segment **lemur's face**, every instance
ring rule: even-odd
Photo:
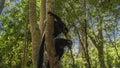
[[[68,32],[68,29],[65,27],[64,26],[63,31],[63,32],[65,36]]]

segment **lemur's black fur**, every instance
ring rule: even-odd
[[[72,41],[68,39],[60,38],[56,39],[55,40],[55,45],[56,55],[58,58],[58,60],[59,62],[64,53],[64,49],[66,46],[71,49],[72,45]],[[45,68],[50,68],[50,65],[48,60],[47,67]]]
[[[64,23],[61,19],[61,18],[51,12],[49,12],[47,13],[54,17],[55,21],[54,19],[54,34],[53,32],[54,37],[56,37],[61,33],[63,33],[65,36],[68,32],[68,29]]]
[[[65,36],[68,32],[68,29],[64,23],[61,19],[61,18],[51,12],[49,12],[47,13],[54,17],[54,34],[53,32],[54,39],[56,37],[61,33],[63,33]],[[59,38],[60,39],[55,39],[55,43],[56,55],[57,56],[59,57],[59,61],[62,56],[64,52],[64,47],[66,46],[70,46],[72,43],[72,41],[67,39]],[[44,52],[45,40],[45,33],[44,31],[43,35],[40,46],[39,54],[39,58],[37,68],[42,68],[43,60],[44,56]],[[47,67],[48,66],[47,68],[49,68],[49,62],[48,63]]]

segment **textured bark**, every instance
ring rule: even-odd
[[[2,11],[4,6],[5,0],[0,0],[0,15]]]
[[[102,18],[100,18],[100,22],[98,26],[98,32],[99,32],[98,35],[96,35],[93,33],[94,34],[94,37],[91,36],[91,35],[89,35],[90,38],[97,49],[98,52],[98,59],[99,59],[100,68],[106,68],[106,66],[105,66],[105,62],[104,62],[104,50],[103,49],[104,48],[104,44],[103,44],[103,32],[102,31],[103,30],[103,27],[102,27],[103,25],[102,25]],[[94,37],[96,37],[94,38]],[[96,39],[95,39],[96,38]]]
[[[100,27],[98,29],[99,35],[98,33],[99,42],[98,46],[96,45],[98,51],[98,55],[100,66],[100,68],[107,68],[105,66],[104,57],[103,44],[103,34],[102,29],[103,31],[102,22],[102,17],[100,20],[100,23],[98,27]]]
[[[88,32],[87,27],[88,29],[88,24],[86,18],[87,20],[87,16],[86,12],[87,10],[86,5],[86,1],[85,0],[83,1],[84,5],[83,4],[84,8],[84,13],[85,17],[83,27],[84,28],[83,32],[82,36],[83,34],[83,46],[82,44],[83,47],[85,58],[87,62],[86,67],[87,68],[91,68],[91,62],[89,54],[88,45],[88,35],[87,30]]]
[[[48,55],[50,64],[50,68],[58,68],[58,64],[57,59],[55,56],[55,48],[53,36],[54,27],[53,29],[54,24],[54,20],[53,20],[52,16],[51,16],[47,14],[46,19],[47,19],[46,28],[46,36],[45,34],[46,38],[45,37],[46,41],[46,48]],[[54,1],[55,0],[47,0],[47,6],[46,4],[47,10],[46,8],[47,12],[50,11],[52,12],[53,11]]]
[[[107,68],[105,67],[104,56],[103,45],[100,45],[98,48],[98,59],[99,57],[100,68]]]
[[[100,68],[106,68],[104,60],[104,55],[103,46],[103,42],[101,42],[98,46],[96,42],[98,42],[98,40],[96,40],[91,36],[89,35],[90,38],[97,49],[98,53],[98,57],[100,65]]]
[[[45,23],[46,13],[46,0],[41,0],[41,4],[40,9],[41,10],[40,13],[40,23],[39,24],[41,36],[43,34],[44,30]]]
[[[37,66],[37,62],[39,54],[38,51],[39,53],[40,39],[40,31],[38,25],[36,21],[36,0],[29,0],[29,20],[31,28],[30,31],[31,29],[32,43],[32,58],[33,64],[33,68],[36,68]]]
[[[45,30],[45,26],[46,22],[45,23],[46,15],[46,0],[41,0],[40,11],[40,22],[39,23],[40,33],[43,37],[43,34]],[[45,68],[47,64],[48,63],[46,62],[46,65],[44,62],[46,61],[48,61],[47,57],[45,52],[44,51],[44,56],[42,57],[44,57],[43,61],[44,65],[43,66],[43,68]],[[41,40],[42,40],[42,39],[41,38]],[[41,47],[41,46],[40,45],[40,47]],[[45,61],[45,59],[46,59],[46,60]]]
[[[88,51],[89,53],[88,49],[88,45],[87,38],[88,40],[87,35],[87,21],[85,19],[85,24],[84,33],[85,37],[84,35],[84,40],[85,52],[85,57],[87,61],[87,65],[88,63],[87,68],[91,68],[91,66],[90,57]]]

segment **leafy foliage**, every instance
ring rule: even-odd
[[[1,25],[0,37],[1,35],[0,40],[1,40],[0,45],[1,43],[0,48],[0,52],[1,62],[3,63],[0,63],[0,67],[3,68],[10,68],[8,67],[17,68],[21,68],[23,56],[24,42],[25,36],[24,38],[25,28],[25,23],[27,23],[26,19],[27,13],[28,15],[26,8],[27,10],[27,7],[25,1],[17,2],[18,3],[10,2],[8,1],[6,4],[5,8],[3,9],[5,9],[3,14],[0,17],[1,23],[0,27]],[[30,33],[30,31],[28,31],[29,35],[28,36],[28,40],[29,46],[30,47],[31,40]],[[31,51],[31,47],[30,49],[29,47],[29,51],[30,51]],[[29,56],[32,54],[29,52]],[[31,58],[31,57],[28,57],[30,58]],[[31,61],[30,59],[29,61]]]
[[[81,45],[81,40],[84,41],[84,37],[85,21],[86,19],[87,25],[87,41],[89,46],[88,47],[88,53],[90,57],[91,63],[92,68],[100,68],[99,64],[98,51],[96,47],[99,46],[100,43],[103,42],[104,47],[104,56],[105,64],[107,68],[119,68],[120,66],[120,20],[120,1],[118,0],[102,0],[104,1],[98,0],[54,0],[56,1],[55,5],[55,13],[60,16],[68,27],[70,31],[69,34],[69,39],[70,37],[73,41],[74,45],[73,50],[73,54],[75,62],[74,65],[70,53],[69,53],[66,48],[66,51],[60,62],[61,67],[64,68],[87,68],[87,60],[86,62],[84,51]],[[11,0],[11,2],[8,0],[5,5],[3,12],[0,16],[0,63],[0,68],[21,68],[22,65],[24,52],[23,51],[24,47],[25,33],[25,23],[28,23],[28,3],[27,1],[29,0],[20,0],[14,1],[16,0]],[[27,30],[28,36],[27,34],[28,50],[28,57],[27,66],[28,68],[32,68],[32,64],[31,51],[32,50],[31,43],[31,37],[30,30]],[[101,21],[102,23],[103,40],[99,39],[99,29],[101,28],[100,23]],[[39,14],[40,10],[39,8],[40,2],[37,0],[37,21],[39,21]],[[92,41],[90,37],[91,36],[94,40],[95,38],[95,42]],[[30,28],[29,24],[28,24],[28,28]],[[79,33],[80,35],[80,40],[79,37]],[[95,45],[94,43],[95,43],[97,44]]]

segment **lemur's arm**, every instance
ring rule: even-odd
[[[60,17],[53,13],[49,11],[48,14],[52,15],[57,21],[62,21]]]

